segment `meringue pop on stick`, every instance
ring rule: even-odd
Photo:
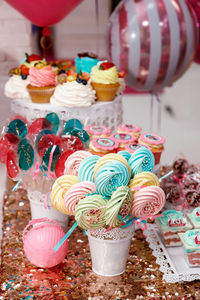
[[[75,209],[75,218],[79,226],[84,229],[97,229],[103,227],[104,227],[105,223],[106,200],[104,200],[102,196],[97,194],[93,194],[87,196],[79,201]]]
[[[108,225],[111,227],[115,227],[119,226],[122,222],[130,213],[132,207],[132,203],[133,201],[131,192],[128,186],[121,186],[117,188],[117,189],[112,195],[110,199],[107,203],[105,217],[106,221],[106,225]]]
[[[165,203],[165,194],[163,190],[160,187],[156,186],[149,186],[145,188],[143,188],[135,193],[133,198],[132,215],[135,217],[139,217],[139,218],[157,214],[163,207]]]
[[[60,177],[59,177],[54,183],[52,187],[51,194],[50,193],[51,202],[54,208],[59,211],[65,214],[69,214],[65,207],[64,198],[64,197],[66,193],[74,184],[78,183],[78,177],[73,175],[64,175]]]
[[[95,193],[96,191],[96,187],[94,183],[92,182],[87,181],[83,181],[75,184],[67,191],[64,197],[64,199],[65,207],[69,215],[74,215],[75,213],[75,208],[79,201],[83,198],[88,194]]]
[[[129,186],[133,194],[138,190],[143,187],[150,186],[160,186],[160,183],[158,178],[154,173],[150,172],[143,172],[136,174],[133,179],[130,180]]]

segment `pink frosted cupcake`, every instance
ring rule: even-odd
[[[87,126],[86,130],[88,134],[89,134],[91,138],[106,137],[108,137],[111,133],[111,129],[107,127],[102,125],[103,126],[99,125],[91,125]]]
[[[137,142],[137,138],[136,137],[129,134],[123,133],[115,133],[111,135],[112,138],[119,143],[119,150],[124,150],[126,145],[132,143]]]
[[[53,95],[56,83],[56,76],[54,71],[52,67],[51,66],[43,65],[42,68],[39,64],[39,67],[32,67],[29,72],[29,78],[30,84],[27,85],[27,89],[31,98],[32,102],[39,103],[46,103],[50,102],[50,97]]]
[[[129,134],[136,137],[138,139],[140,135],[140,133],[142,129],[141,127],[132,125],[133,124],[120,124],[119,126],[118,124],[117,131],[118,133],[122,133]]]
[[[143,147],[145,146],[140,144],[134,143],[129,143],[131,144],[127,144],[125,147],[125,150],[132,154],[133,153],[138,149],[142,147]],[[145,147],[149,149],[150,150],[152,149],[148,146],[146,144]]]
[[[96,138],[92,139],[89,145],[89,151],[93,154],[97,155],[102,156],[109,153],[116,153],[118,149],[119,145],[119,142],[110,137],[98,137],[100,138]]]
[[[143,145],[146,146],[150,147],[154,156],[155,160],[155,164],[159,164],[161,155],[164,149],[164,148],[163,144],[165,143],[165,139],[162,137],[156,134],[146,133],[140,135],[138,142]]]

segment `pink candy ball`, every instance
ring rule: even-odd
[[[63,261],[68,251],[68,241],[65,241],[61,247],[55,252],[53,248],[63,237],[65,234],[63,230],[59,224],[53,220],[50,220],[46,218],[36,219],[31,220],[24,230],[23,235],[24,251],[28,259],[32,264],[42,268],[48,268],[53,267],[57,265]],[[31,225],[35,225],[31,229],[28,233],[27,230]]]

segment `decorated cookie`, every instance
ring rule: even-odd
[[[110,128],[107,127],[102,125],[103,126],[97,125],[89,125],[88,127],[87,125],[86,131],[87,131],[89,135],[94,136],[106,136],[110,135],[111,131]]]
[[[144,147],[144,146],[144,145],[139,144],[135,143],[132,143],[125,145],[125,150],[129,152],[130,153],[134,153],[136,150],[142,148],[140,147]],[[152,149],[146,145],[145,145],[145,147],[149,149],[150,150]]]
[[[119,146],[120,148],[124,148],[126,144],[130,143],[137,142],[137,138],[130,135],[131,134],[121,133],[115,133],[111,135],[111,139],[112,137],[115,141],[119,142]]]
[[[165,139],[162,137],[156,134],[146,133],[145,134],[141,134],[140,138],[140,142],[141,141],[150,145],[158,145],[163,144],[165,143]]]
[[[102,137],[100,138],[96,138],[92,140],[92,144],[93,144],[95,148],[105,151],[111,151],[117,149],[119,145],[119,142],[118,142],[111,138]]]
[[[117,129],[118,132],[121,133],[127,133],[132,135],[138,138],[142,129],[141,127],[132,125],[133,124],[120,124]]]

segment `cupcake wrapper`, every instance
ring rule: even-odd
[[[50,101],[50,99],[54,92],[55,88],[56,87],[51,87],[42,89],[42,88],[37,89],[33,89],[29,87],[27,87],[30,97],[32,101],[32,102],[37,103],[49,103]]]

